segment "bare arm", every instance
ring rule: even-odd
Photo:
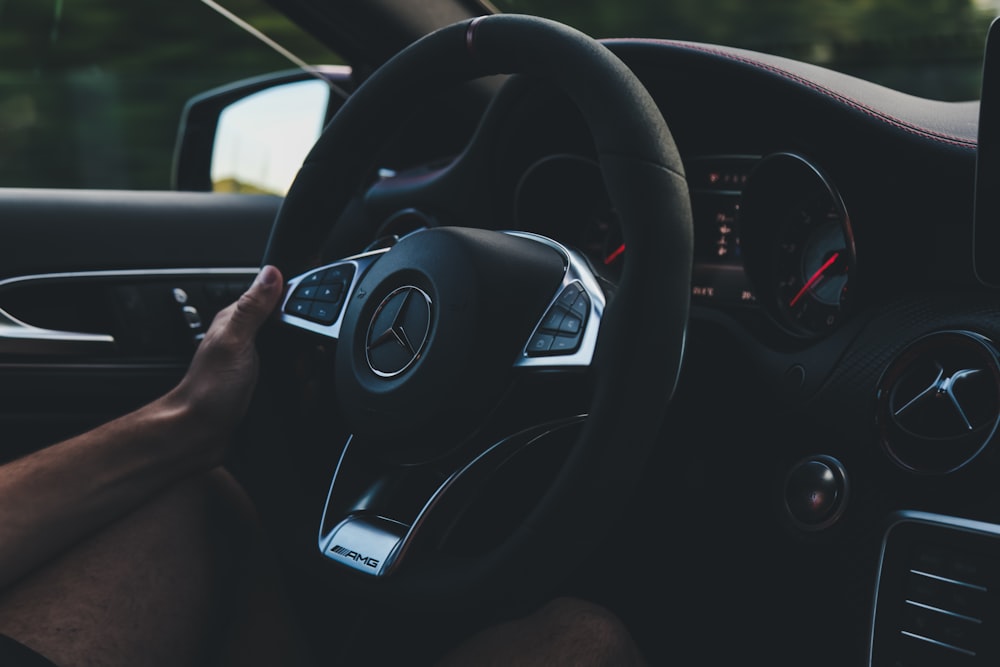
[[[220,465],[233,428],[244,415],[257,378],[256,333],[278,303],[282,289],[282,275],[272,267],[265,267],[245,295],[217,315],[182,381],[172,391],[148,405],[79,436],[41,450],[0,467],[0,589],[7,586],[44,561],[109,522],[129,512],[156,493],[184,476]]]

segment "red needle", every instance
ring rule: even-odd
[[[836,252],[814,273],[802,287],[790,302],[790,307],[794,307],[796,304],[813,285],[821,279],[825,271],[831,267],[839,257],[839,252]]]
[[[604,263],[605,265],[609,265],[613,262],[625,251],[625,244],[622,244],[615,250],[606,257],[605,256]]]

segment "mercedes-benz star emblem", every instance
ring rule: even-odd
[[[385,297],[376,310],[369,325],[366,341],[366,356],[369,367],[377,375],[384,378],[396,377],[408,369],[420,358],[428,336],[430,326],[431,300],[425,292],[414,286],[404,286],[395,290]]]

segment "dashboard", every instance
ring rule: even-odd
[[[931,561],[927,577],[951,577],[970,554],[982,564],[995,557],[1000,520],[994,435],[1000,422],[1000,299],[976,274],[974,256],[990,254],[976,244],[975,221],[979,103],[923,100],[803,63],[734,49],[677,42],[617,40],[607,42],[641,78],[662,111],[683,159],[691,198],[695,242],[690,323],[682,375],[657,455],[632,517],[623,519],[619,537],[623,553],[659,553],[662,532],[687,536],[669,552],[669,568],[613,583],[633,595],[668,589],[704,622],[685,624],[676,650],[705,656],[706,665],[727,655],[716,634],[721,627],[736,644],[773,655],[772,628],[783,627],[780,665],[828,646],[817,664],[910,664],[970,664],[1000,652],[984,632],[926,618],[924,590],[914,592],[911,571]],[[492,103],[464,159],[477,161],[489,192],[469,207],[481,226],[538,233],[580,251],[611,295],[628,256],[585,123],[559,93],[522,79],[509,82]],[[449,211],[430,211],[419,224],[469,224]],[[660,637],[656,618],[629,618],[637,633]],[[772,599],[779,611],[759,619],[758,602]],[[957,608],[951,612],[991,627],[993,621]],[[844,642],[831,647],[831,627]],[[941,654],[920,651],[946,644]]]

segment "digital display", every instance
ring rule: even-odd
[[[751,170],[759,158],[752,156],[711,156],[692,160],[686,167],[691,196],[695,240],[692,295],[695,300],[752,303],[757,300],[744,273],[740,239],[739,212],[742,191]]]
[[[996,19],[991,25],[988,31],[985,49],[979,114],[974,213],[974,264],[976,274],[981,282],[992,287],[1000,287],[1000,194],[1000,19]]]

